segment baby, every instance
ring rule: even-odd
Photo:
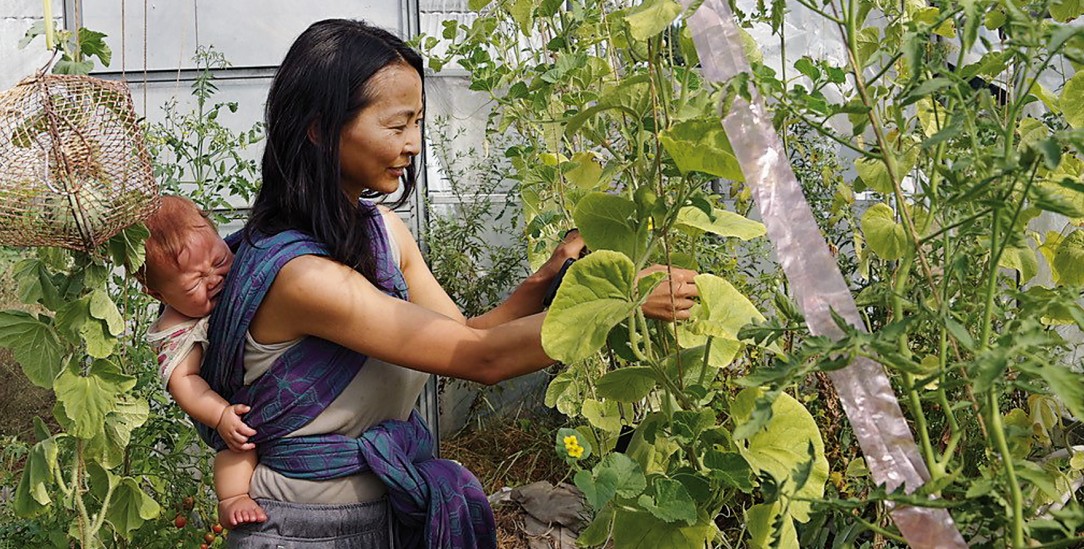
[[[176,196],[164,196],[159,210],[144,222],[151,234],[146,243],[146,262],[136,275],[149,295],[165,304],[164,310],[148,334],[148,340],[156,349],[160,376],[166,389],[182,409],[197,421],[217,430],[230,449],[217,453],[214,463],[214,483],[219,502],[219,520],[229,528],[248,522],[263,522],[267,518],[265,512],[248,494],[250,481],[257,463],[255,445],[247,440],[257,432],[242,421],[241,416],[250,410],[243,404],[232,405],[214,391],[199,374],[207,336],[208,316],[216,304],[234,256],[211,222],[191,200]]]

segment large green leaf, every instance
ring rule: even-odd
[[[26,459],[22,476],[16,491],[14,503],[14,509],[20,516],[31,517],[41,513],[53,502],[48,492],[53,482],[53,473],[57,466],[58,450],[55,439],[50,438],[36,444],[29,453]]]
[[[722,125],[718,117],[703,117],[675,122],[670,128],[659,133],[659,140],[680,170],[684,173],[692,171],[699,172],[736,181],[743,181],[744,177]]]
[[[999,267],[1010,268],[1016,270],[1020,273],[1020,282],[1025,283],[1032,279],[1037,273],[1038,269],[1038,263],[1035,249],[1028,247],[1006,247],[1003,252],[999,262]]]
[[[1053,257],[1052,266],[1056,281],[1060,284],[1075,286],[1084,285],[1084,230],[1075,230],[1059,242]]]
[[[104,290],[96,290],[91,293],[89,307],[90,315],[94,318],[105,321],[112,336],[119,336],[124,330],[124,320],[119,310],[114,302]]]
[[[588,248],[595,251],[602,250],[611,250],[619,252],[634,260],[643,248],[636,218],[636,206],[634,202],[614,195],[596,192],[588,194],[579,201],[573,215],[574,220]]]
[[[858,176],[867,187],[876,191],[887,194],[893,192],[893,185],[884,162],[878,159],[872,159],[862,157],[855,161],[855,170]]]
[[[149,417],[149,406],[146,400],[130,398],[119,398],[115,409],[106,416],[103,433],[90,440],[86,446],[86,454],[96,459],[105,467],[116,467],[123,463],[125,450],[130,442],[132,432],[144,424]]]
[[[632,296],[635,275],[633,262],[621,253],[601,249],[572,264],[568,271],[546,316],[542,329],[542,343],[547,355],[566,364],[584,359],[596,352],[602,347],[610,330],[629,315],[636,306]]]
[[[828,475],[828,465],[824,452],[824,444],[815,421],[806,408],[787,393],[780,393],[771,406],[772,415],[765,428],[741,442],[738,449],[755,470],[770,474],[778,483],[782,483],[789,478],[794,470],[809,460],[807,453],[808,445],[812,443],[815,457],[812,470],[806,482],[792,497],[810,500],[820,498],[824,492],[824,484]],[[751,416],[760,393],[755,387],[740,392],[732,403],[731,410],[736,423],[741,424]],[[793,500],[788,507],[789,513],[800,522],[808,522],[811,504],[807,501]]]
[[[1036,368],[1038,374],[1047,382],[1054,394],[1056,394],[1075,417],[1084,417],[1084,376],[1077,372],[1072,371],[1069,367],[1061,364],[1047,364]]]
[[[1056,0],[1049,5],[1049,11],[1052,18],[1056,21],[1064,23],[1074,19],[1084,13],[1084,4],[1079,0]]]
[[[24,312],[18,311],[1,311],[0,316],[0,346],[11,349],[15,359],[20,365],[27,378],[34,384],[43,388],[52,388],[54,380],[62,368],[63,347],[52,326]]]
[[[1084,127],[1084,72],[1078,72],[1066,82],[1059,97],[1058,104],[1063,113],[1066,120],[1073,128],[1079,128]]]
[[[782,505],[778,502],[770,504],[760,504],[750,507],[746,512],[746,525],[750,535],[749,547],[753,549],[799,549],[798,538],[793,519],[788,516],[780,517]],[[777,533],[774,525],[779,520],[782,527]]]
[[[660,33],[670,25],[682,11],[681,5],[673,0],[646,0],[641,4],[629,10],[625,19],[628,25],[631,34],[636,40],[645,41]]]
[[[591,151],[573,153],[571,160],[562,166],[562,170],[566,179],[580,189],[592,191],[601,191],[608,185],[608,181],[603,180],[603,168],[601,156]]]
[[[149,231],[143,224],[137,223],[126,228],[108,241],[107,246],[116,265],[126,265],[129,271],[135,271],[142,267],[145,259],[145,242],[149,235]]]
[[[595,384],[598,395],[604,398],[627,403],[637,402],[647,396],[656,385],[656,377],[653,370],[649,367],[627,367],[609,372],[597,380]]]
[[[699,208],[687,206],[678,211],[677,225],[690,227],[714,234],[727,237],[736,237],[742,240],[749,240],[766,234],[766,228],[762,223],[752,220],[733,212],[714,208],[711,218]]]
[[[63,299],[60,294],[60,290],[43,262],[36,257],[18,262],[14,268],[14,278],[19,282],[19,295],[22,302],[27,304],[40,303],[50,310],[55,312],[63,303]]]
[[[706,542],[714,538],[716,528],[710,520],[705,520],[690,526],[679,523],[668,523],[646,512],[629,510],[622,508],[617,510],[613,532],[613,539],[615,547],[626,549],[702,549]]]
[[[715,450],[710,450],[704,455],[703,465],[710,470],[710,477],[722,481],[746,493],[751,493],[755,487],[752,480],[752,470],[747,461],[739,453],[729,452],[722,452]]]
[[[564,415],[573,416],[579,411],[581,399],[580,388],[572,371],[564,370],[557,375],[550,383],[547,389],[544,402],[546,406],[555,408]]]
[[[142,526],[144,522],[157,518],[161,512],[161,507],[152,497],[142,490],[136,479],[129,477],[121,479],[113,494],[111,503],[106,514],[106,518],[113,526],[116,531],[129,539],[130,532]]]
[[[58,404],[63,407],[64,414],[71,423],[68,427],[69,434],[81,439],[90,439],[103,434],[106,416],[116,409],[120,395],[134,385],[134,379],[117,373],[104,366],[93,367],[87,376],[83,376],[66,369],[58,376],[54,385]]]
[[[535,2],[534,0],[513,0],[507,7],[509,13],[517,24],[521,32],[525,35],[530,35],[533,21]]]
[[[696,523],[698,517],[696,504],[686,488],[678,481],[663,477],[656,477],[652,485],[651,493],[640,496],[637,501],[641,508],[648,511],[655,517],[668,523],[674,523],[680,521],[690,526]]]
[[[594,427],[603,431],[614,433],[620,431],[621,425],[621,416],[617,401],[612,400],[602,401],[590,398],[586,398],[583,402],[581,409],[581,413],[589,422]]]
[[[877,203],[869,208],[861,217],[860,223],[870,249],[884,260],[894,260],[902,258],[909,244],[904,226],[895,221],[895,214],[889,206],[883,203]]]
[[[766,319],[746,297],[723,278],[708,274],[701,274],[693,278],[700,295],[701,303],[693,316],[697,321],[691,329],[695,333],[736,341],[738,331],[744,326],[752,322],[762,322]]]
[[[58,309],[54,320],[59,333],[72,340],[78,339],[85,343],[87,354],[94,358],[107,358],[113,351],[118,339],[111,332],[110,323],[118,326],[118,334],[123,331],[123,319],[106,293],[100,289],[90,294],[66,303]],[[100,317],[109,317],[108,322]]]
[[[581,470],[575,477],[574,482],[584,493],[589,504],[596,510],[600,509],[615,496],[627,499],[637,498],[645,489],[647,485],[645,477],[639,465],[623,453],[612,453],[604,457],[591,471]]]

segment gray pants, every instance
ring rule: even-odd
[[[299,504],[263,499],[256,499],[266,512],[269,520],[256,524],[245,524],[230,532],[227,538],[227,547],[245,549],[395,549],[396,545],[390,507],[386,498],[371,502],[342,505],[321,505]]]

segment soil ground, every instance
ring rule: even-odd
[[[552,416],[539,416],[530,418],[497,418],[476,429],[462,432],[441,441],[441,457],[458,461],[476,475],[489,495],[495,493],[506,487],[512,488],[544,479],[554,484],[563,480],[570,469],[554,450],[554,433],[562,425],[560,419]],[[524,549],[528,547],[527,539],[522,530],[518,506],[507,504],[494,506],[494,511],[498,532],[498,547],[502,549]]]

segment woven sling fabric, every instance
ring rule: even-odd
[[[0,95],[0,244],[15,246],[55,246],[88,252],[96,249],[124,228],[149,216],[159,205],[159,190],[153,174],[143,135],[128,89],[124,84],[85,76],[39,75],[25,80]]]
[[[253,407],[244,420],[259,433],[251,439],[257,446],[261,463],[286,477],[325,480],[371,471],[385,483],[404,547],[453,548],[496,548],[496,531],[492,511],[479,481],[455,461],[433,459],[433,435],[416,411],[407,421],[388,420],[372,427],[356,439],[336,434],[302,437],[286,437],[319,415],[336,398],[362,368],[367,357],[328,341],[308,336],[281,355],[270,368],[250,385],[243,385],[243,352],[245,335],[255,313],[282,266],[299,255],[328,255],[326,249],[303,232],[287,231],[249,243],[232,234],[227,240],[237,252],[219,303],[211,317],[209,329],[210,342],[200,373],[215,390],[232,403],[244,403]],[[380,214],[372,204],[361,202],[370,211],[368,221],[378,268],[378,279],[389,282],[389,294],[406,300],[406,283],[392,258]],[[197,423],[202,438],[220,451],[226,447],[215,431]]]

